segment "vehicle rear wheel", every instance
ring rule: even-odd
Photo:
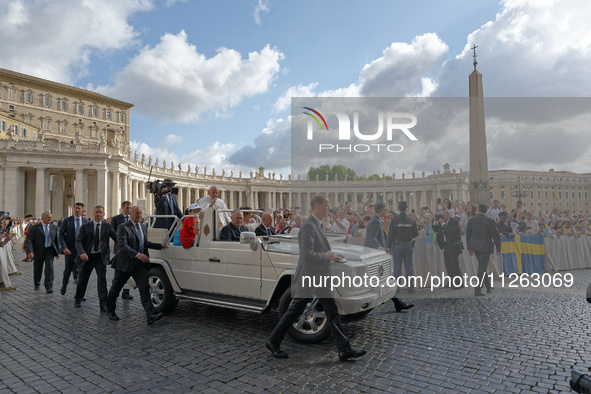
[[[167,313],[174,309],[178,303],[178,299],[174,295],[172,286],[164,270],[160,267],[152,267],[148,273],[149,281],[149,285],[151,301],[157,313]]]
[[[293,324],[288,330],[288,334],[298,342],[307,343],[320,343],[330,335],[330,329],[326,315],[318,299],[314,298],[309,302],[301,316]],[[289,287],[282,296],[279,302],[278,312],[280,318],[286,313],[292,301],[291,290]]]

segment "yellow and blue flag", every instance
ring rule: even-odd
[[[503,272],[506,275],[514,273],[520,274],[524,273],[531,274],[535,273],[542,274],[545,272],[545,253],[544,237],[539,234],[534,234],[530,235],[522,235],[515,237],[511,237],[501,236],[502,250]]]
[[[436,234],[432,226],[430,226],[429,231],[428,239],[427,242],[438,247],[437,239],[436,238]]]

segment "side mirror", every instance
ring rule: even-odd
[[[253,232],[244,232],[240,233],[240,244],[250,244],[250,247],[253,251],[257,250],[258,245],[260,241],[257,238],[255,233]]]

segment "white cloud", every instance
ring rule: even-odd
[[[146,164],[150,157],[152,158],[152,164],[154,165],[157,157],[159,167],[163,167],[163,161],[166,160],[166,167],[169,168],[173,162],[176,170],[179,163],[184,171],[188,170],[186,165],[190,164],[192,173],[197,166],[201,174],[206,167],[208,174],[211,174],[213,169],[216,169],[217,175],[221,175],[221,170],[225,169],[228,176],[230,175],[230,171],[234,171],[236,177],[239,171],[247,172],[256,167],[247,167],[231,163],[227,157],[235,151],[235,145],[230,143],[226,144],[220,142],[216,142],[206,148],[193,151],[179,156],[179,155],[165,148],[154,148],[145,143],[137,141],[130,141],[130,147],[132,151],[137,151],[139,157],[144,153]],[[179,136],[172,135],[174,139]]]
[[[172,145],[179,144],[183,142],[183,137],[178,135],[172,134],[168,134],[162,141],[160,145],[167,148],[168,147]]]
[[[1,67],[63,83],[72,84],[81,76],[86,74],[92,52],[116,50],[128,47],[135,44],[137,33],[129,23],[130,17],[139,12],[149,10],[153,7],[152,0],[132,0],[128,1],[110,0],[61,0],[45,1],[23,0],[9,0],[0,2],[0,15],[3,15],[3,26],[0,30],[0,41],[2,45]]]
[[[591,60],[591,31],[588,27],[588,21],[591,16],[591,3],[584,0],[550,0],[540,1],[518,0],[504,0],[503,10],[497,14],[496,19],[485,24],[469,35],[464,49],[459,55],[445,63],[442,72],[437,79],[440,87],[433,93],[438,96],[466,96],[468,92],[468,75],[472,70],[472,45],[477,44],[478,70],[483,74],[484,94],[490,97],[530,96],[557,97],[588,96],[591,89],[591,80],[587,76],[588,65]]]
[[[285,110],[290,107],[292,97],[315,97],[316,95],[314,91],[318,84],[319,83],[311,83],[307,85],[300,84],[296,86],[289,87],[285,93],[277,100],[273,106],[273,112],[277,113]]]
[[[258,52],[250,52],[247,59],[243,59],[239,52],[226,48],[220,48],[215,56],[208,58],[198,52],[196,47],[188,42],[187,34],[183,31],[176,35],[164,34],[160,43],[153,47],[146,46],[124,69],[115,76],[113,84],[108,86],[100,86],[96,90],[107,95],[120,98],[135,104],[135,110],[159,122],[195,122],[203,112],[211,111],[224,112],[240,103],[242,98],[256,95],[267,91],[280,69],[279,62],[284,58],[283,54],[268,45]]]
[[[258,0],[258,2],[256,6],[255,7],[253,14],[255,22],[257,25],[261,26],[261,22],[260,15],[263,12],[269,12],[270,9],[268,0]]]
[[[175,5],[177,3],[187,3],[188,0],[167,0],[165,4],[167,7],[171,7]]]

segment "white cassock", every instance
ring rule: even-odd
[[[199,199],[197,203],[202,210],[204,210],[210,207],[211,201],[212,201],[210,196],[209,195]],[[215,203],[214,203],[213,207],[220,209],[225,209],[225,210],[229,209],[226,204],[222,199],[218,198],[217,198]],[[229,212],[223,212],[222,214],[226,219],[226,223],[229,222],[229,217],[230,219],[231,215]]]

